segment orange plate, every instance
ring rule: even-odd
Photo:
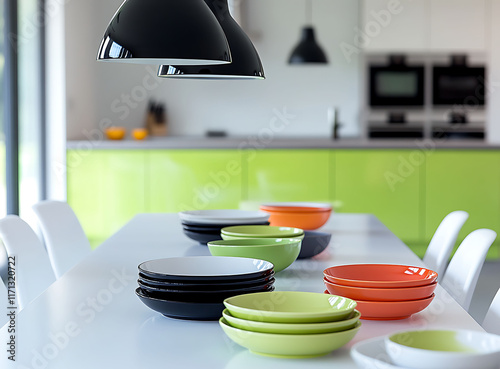
[[[360,319],[371,320],[397,320],[409,318],[410,316],[419,312],[427,308],[434,298],[436,294],[432,294],[430,297],[423,299],[415,300],[399,301],[387,302],[354,300],[358,303],[356,309],[362,314]],[[328,290],[324,292],[328,295]]]
[[[436,272],[428,269],[414,266],[383,264],[354,264],[350,265],[343,265],[331,267],[324,270],[324,277],[330,282],[346,286],[378,288],[391,288],[414,287],[422,286],[431,284],[436,281],[438,276]]]
[[[328,220],[331,214],[331,210],[327,211],[315,212],[289,212],[273,211],[265,210],[262,206],[260,209],[270,214],[269,222],[271,226],[279,226],[294,227],[306,230],[314,230],[319,228],[325,224]]]
[[[359,287],[345,286],[332,283],[325,279],[323,280],[330,294],[341,296],[356,300],[373,301],[400,301],[424,299],[432,295],[437,285],[437,282],[427,285],[418,287],[398,288],[377,288]]]

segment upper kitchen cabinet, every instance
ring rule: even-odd
[[[487,33],[489,25],[487,14],[488,0],[363,0],[361,14],[361,23],[357,33],[365,51],[372,52],[436,52],[476,52],[485,51],[487,47]]]
[[[241,155],[240,151],[234,150],[157,150],[149,152],[149,179],[147,195],[148,208],[149,212],[176,212],[186,210],[221,209],[238,208],[242,197],[242,176]]]
[[[247,200],[251,202],[276,201],[325,201],[329,199],[329,150],[270,150],[260,151],[250,150],[245,152],[244,163],[247,167]]]
[[[430,49],[434,51],[466,52],[485,51],[487,47],[487,30],[489,23],[487,20],[487,0],[431,0],[430,5]]]
[[[420,51],[426,49],[428,45],[428,7],[429,5],[427,0],[403,0],[399,1],[391,0],[362,0],[361,23],[359,28],[356,33],[358,43],[367,51],[378,51],[382,52],[401,51]]]

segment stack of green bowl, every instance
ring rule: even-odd
[[[318,293],[287,291],[255,293],[231,297],[224,301],[225,309],[219,323],[230,339],[254,353],[262,355],[286,358],[305,358],[325,355],[343,346],[353,339],[361,325],[359,321],[360,313],[355,309],[356,305],[355,301],[342,297]]]
[[[222,239],[225,240],[263,238],[297,238],[302,240],[304,237],[304,231],[298,228],[258,225],[247,225],[245,226],[235,226],[222,228],[221,233]]]

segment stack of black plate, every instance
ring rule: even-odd
[[[197,256],[162,259],[148,261],[139,265],[139,288],[136,289],[136,293],[143,303],[152,309],[166,316],[179,319],[202,320],[218,320],[221,316],[224,309],[223,301],[227,298],[237,295],[249,293],[274,291],[274,268],[273,264],[263,260],[245,258],[227,257]]]
[[[256,211],[231,210],[204,210],[180,212],[179,214],[182,224],[184,233],[190,238],[202,244],[206,244],[211,241],[221,240],[221,229],[226,227],[240,225],[269,225],[268,219],[270,214]]]

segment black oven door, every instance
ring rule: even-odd
[[[439,106],[447,105],[484,106],[486,102],[485,71],[485,67],[469,67],[463,66],[447,67],[435,66],[433,69],[433,104]]]
[[[424,105],[424,66],[408,66],[404,65],[392,66],[375,66],[370,66],[369,75],[370,82],[369,87],[369,105],[372,107],[383,107],[402,106],[415,107]]]

